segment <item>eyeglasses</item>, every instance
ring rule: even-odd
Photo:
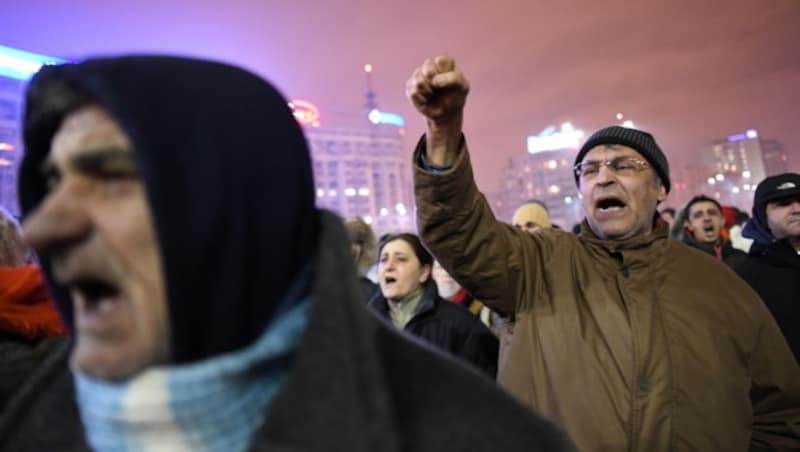
[[[648,162],[634,157],[626,156],[622,156],[603,161],[590,160],[582,162],[574,166],[575,173],[579,178],[588,179],[593,177],[598,174],[602,166],[606,166],[616,175],[628,176],[643,170],[649,166]]]

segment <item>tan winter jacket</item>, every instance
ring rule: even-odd
[[[729,269],[712,258],[667,237],[667,227],[661,223],[652,234],[624,242],[600,241],[585,225],[580,236],[556,230],[544,230],[532,236],[496,220],[474,182],[466,144],[452,169],[436,175],[419,167],[419,153],[424,151],[424,137],[415,154],[415,188],[420,232],[425,244],[458,282],[493,309],[517,315],[515,330],[507,364],[498,377],[502,385],[524,402],[562,425],[582,451],[699,451],[800,450],[800,370],[772,317],[756,294]]]

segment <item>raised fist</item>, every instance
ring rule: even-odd
[[[455,62],[450,56],[444,55],[431,59],[427,59],[420,67],[416,69],[407,83],[406,90],[407,95],[415,107],[419,111],[427,118],[437,123],[445,123],[452,119],[460,119],[469,89],[469,84],[461,71],[456,67]]]

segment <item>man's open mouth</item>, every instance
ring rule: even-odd
[[[619,210],[625,208],[626,204],[621,199],[614,197],[610,197],[601,199],[596,202],[596,208],[601,211],[610,211]]]
[[[114,284],[104,280],[95,278],[82,278],[77,280],[69,285],[85,309],[90,312],[104,312],[112,309],[114,304],[119,300],[121,292],[118,287]]]

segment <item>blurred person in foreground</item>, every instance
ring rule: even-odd
[[[800,370],[775,322],[752,289],[724,265],[708,265],[710,258],[667,237],[667,226],[655,210],[670,190],[668,159],[648,132],[611,125],[592,134],[577,153],[574,170],[586,215],[579,236],[548,228],[531,235],[496,220],[474,181],[468,148],[462,129],[469,84],[452,57],[442,56],[426,60],[412,75],[406,87],[410,100],[426,120],[427,130],[413,156],[418,225],[422,239],[431,252],[464,287],[493,309],[516,316],[514,340],[500,383],[522,401],[564,427],[582,451],[749,450],[800,449]]]
[[[25,240],[40,253],[46,277],[74,341],[52,356],[50,367],[29,380],[22,403],[0,423],[0,450],[16,451],[236,451],[514,450],[564,450],[566,442],[554,427],[525,410],[483,378],[438,355],[420,348],[378,321],[365,309],[341,219],[315,208],[310,157],[306,142],[284,99],[271,85],[247,71],[221,63],[174,57],[136,56],[89,60],[76,65],[44,66],[27,88],[24,122],[25,155],[19,176]],[[489,424],[451,415],[477,406],[492,410],[496,418]]]
[[[498,340],[478,318],[462,307],[448,301],[439,296],[437,285],[432,277],[433,259],[415,234],[401,233],[386,237],[379,246],[378,270],[380,295],[371,299],[368,306],[380,316],[390,321],[396,328],[422,340],[495,378],[497,369]]]
[[[748,282],[759,295],[772,313],[787,339],[797,361],[800,361],[800,173],[786,173],[765,178],[756,188],[751,218],[742,231],[743,236],[754,240],[746,259],[735,266],[736,270],[743,279]]]

